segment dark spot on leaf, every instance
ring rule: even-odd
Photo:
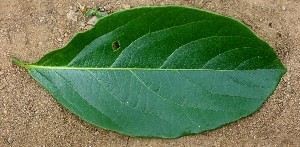
[[[115,41],[112,43],[112,47],[113,51],[117,51],[120,47],[120,42],[119,41]]]

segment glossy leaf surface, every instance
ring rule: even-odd
[[[63,48],[49,53],[33,64],[26,64],[15,59],[16,63],[26,68],[33,78],[52,94],[62,105],[83,119],[97,126],[132,136],[172,138],[211,130],[249,115],[256,111],[274,91],[280,79],[286,70],[271,47],[259,38],[243,24],[233,19],[223,16],[196,9],[174,6],[165,7],[145,7],[122,11],[101,18],[93,29],[77,35]]]

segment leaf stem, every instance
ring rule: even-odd
[[[26,68],[27,63],[23,61],[22,61],[19,59],[15,57],[13,57],[12,60],[12,62],[22,67]]]

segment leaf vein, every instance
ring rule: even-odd
[[[159,30],[153,32],[147,33],[137,38],[132,42],[123,50],[122,51],[118,57],[115,61],[110,67],[114,67],[115,65],[118,61],[124,52],[131,46],[140,39],[150,34],[155,33],[159,33],[163,31],[169,30],[177,27],[179,28],[180,27],[184,27],[184,26],[196,23],[211,21],[215,21],[213,20],[202,20],[198,21],[190,22],[188,23],[176,26],[166,28]]]
[[[97,111],[111,120],[109,121],[111,121],[116,124],[119,126],[117,127],[123,128],[122,126],[117,123],[115,123],[117,122],[113,120],[108,116],[103,113],[103,112],[92,105],[77,91],[69,84],[65,78],[65,77],[58,73],[54,70],[53,70],[55,74],[56,74],[62,78],[64,83],[66,83],[66,85],[67,85],[79,96],[85,101],[92,107],[97,110],[99,110]]]
[[[154,93],[160,98],[164,101],[168,102],[178,107],[185,108],[190,108],[197,109],[201,111],[209,111],[208,109],[204,109],[197,107],[191,106],[187,106],[182,104],[178,104],[169,100],[166,98],[165,98],[153,90],[142,81],[139,77],[139,76],[136,75],[133,71],[129,70],[137,79],[139,81],[149,90]],[[192,124],[193,122],[193,121],[185,114],[188,118],[188,120],[189,118]],[[212,110],[215,111],[217,110]],[[184,110],[183,108],[182,110]]]
[[[111,95],[112,95],[114,99],[118,101],[120,104],[125,106],[133,110],[144,113],[145,114],[146,114],[150,115],[155,116],[160,119],[174,125],[173,123],[155,114],[149,113],[144,111],[140,111],[137,109],[133,109],[135,108],[130,107],[127,105],[123,103],[121,103],[123,102],[119,100],[116,96],[111,93],[112,92],[108,90],[103,84],[92,72],[88,70],[88,72],[92,75],[94,79],[96,79],[98,83],[102,85],[105,90]]]
[[[188,81],[188,82],[197,87],[204,90],[208,93],[210,93],[214,95],[224,96],[228,96],[232,98],[234,97],[238,97],[250,99],[255,99],[257,98],[253,98],[241,96],[233,96],[224,94],[220,94],[214,93],[210,91],[202,86],[195,84],[197,83],[192,82],[192,80],[191,80],[187,77],[183,75],[178,71],[176,72]]]
[[[237,47],[239,48],[234,48],[221,53],[220,53],[217,55],[213,57],[205,63],[202,67],[202,68],[206,68],[204,67],[206,66],[212,61],[222,55],[226,53],[230,52],[234,50],[237,50],[247,48],[253,48],[251,47]]]

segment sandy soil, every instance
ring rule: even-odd
[[[65,109],[43,89],[22,69],[11,63],[11,57],[17,57],[32,62],[37,60],[47,52],[63,46],[70,40],[75,33],[89,28],[86,24],[86,20],[78,10],[76,1],[70,0],[0,0],[0,108],[0,147],[13,146],[196,146],[263,146],[289,146],[300,146],[300,85],[300,4],[300,0],[225,0],[129,0],[77,0],[89,6],[98,6],[106,12],[146,5],[162,5],[173,4],[190,6],[208,10],[233,17],[242,21],[273,46],[282,61],[289,68],[275,92],[259,111],[251,116],[216,130],[196,135],[183,137],[178,139],[146,139],[127,137],[114,132],[101,129],[85,122]]]

